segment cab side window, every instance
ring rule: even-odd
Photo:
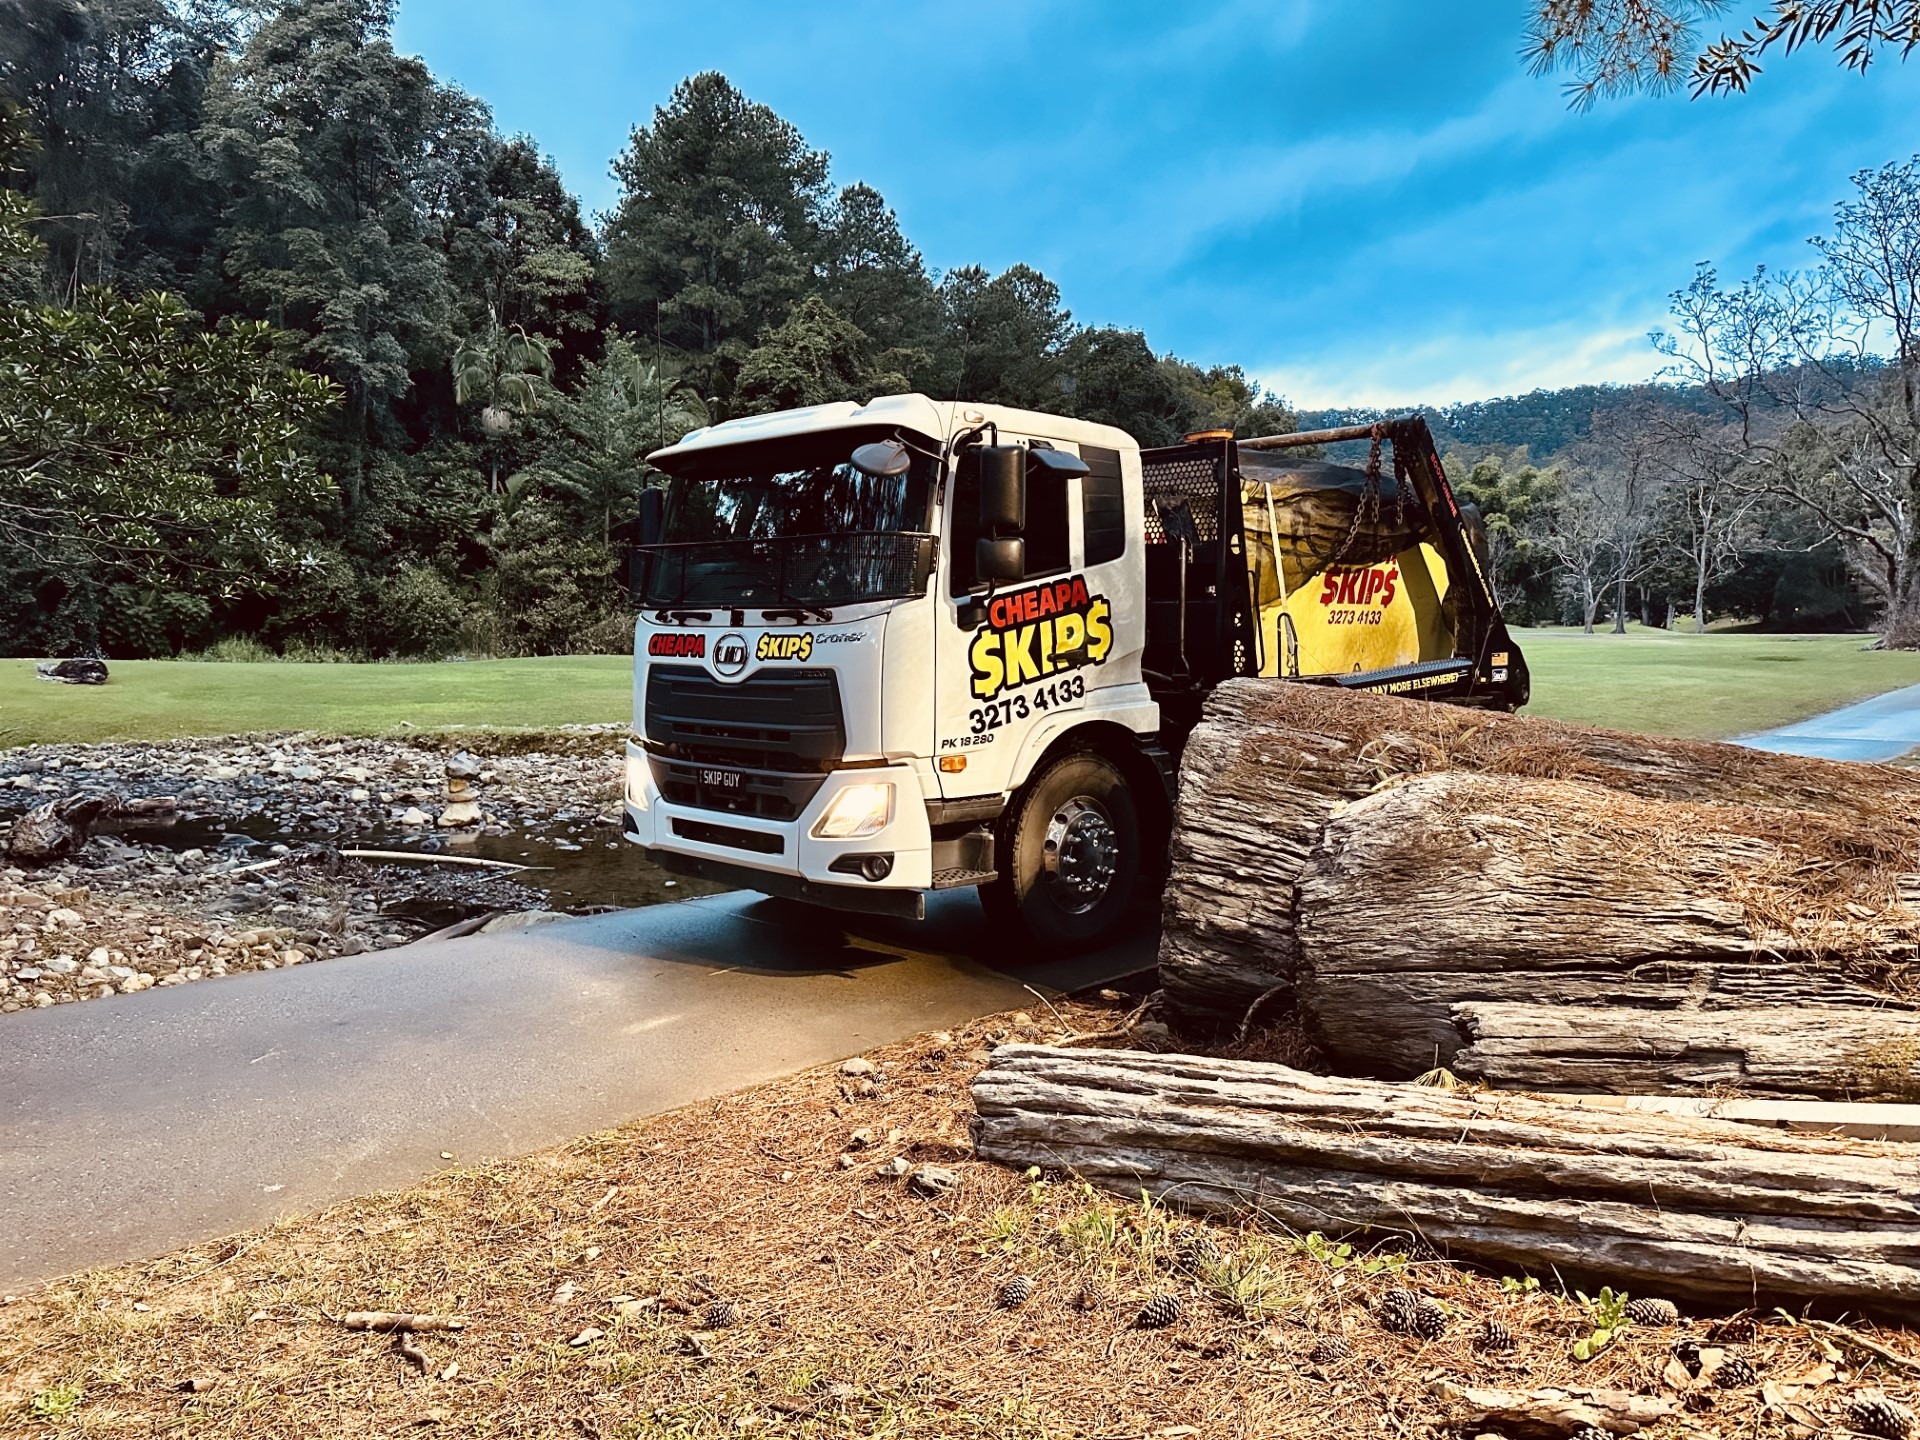
[[[1117,450],[1083,445],[1079,453],[1091,472],[1082,478],[1084,563],[1091,566],[1119,559],[1125,553],[1126,512],[1120,455]]]
[[[960,453],[956,466],[952,494],[950,537],[950,594],[957,598],[968,595],[975,580],[975,544],[981,533],[979,521],[980,495],[978,453],[970,447]]]
[[[1067,572],[1070,567],[1069,522],[1071,482],[1056,473],[1049,473],[1037,468],[1030,469],[1027,489],[1026,560],[1025,574],[1030,579]]]

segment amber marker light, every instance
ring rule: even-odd
[[[966,769],[967,757],[960,755],[940,757],[938,763],[940,770],[945,773],[960,773]]]

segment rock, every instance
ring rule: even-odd
[[[78,961],[68,956],[57,956],[40,961],[40,967],[50,973],[63,976],[72,974],[81,968]]]
[[[843,1061],[839,1067],[839,1073],[849,1077],[871,1076],[877,1073],[877,1067],[873,1061],[857,1057]]]
[[[470,800],[453,802],[444,808],[438,818],[437,825],[443,828],[460,828],[477,825],[482,817],[478,803]]]
[[[927,1164],[911,1174],[908,1179],[908,1186],[914,1193],[926,1198],[941,1198],[953,1190],[958,1184],[958,1174],[952,1170]]]
[[[109,672],[106,663],[102,659],[81,657],[40,663],[35,666],[36,676],[43,680],[71,684],[100,685],[108,682]]]
[[[444,768],[446,776],[450,779],[473,780],[479,778],[482,768],[480,761],[470,753],[462,750],[449,757],[446,761]]]
[[[229,765],[218,765],[211,768],[207,773],[209,779],[218,782],[232,782],[240,779],[243,772],[237,767]]]
[[[49,911],[46,918],[47,929],[71,929],[81,927],[84,923],[83,917],[77,912],[69,908],[61,907]]]
[[[297,765],[290,768],[287,773],[291,779],[306,782],[316,781],[321,778],[323,773],[318,766],[306,765]]]
[[[876,1167],[876,1173],[883,1177],[890,1178],[897,1178],[907,1175],[912,1168],[911,1163],[903,1157],[896,1157]]]
[[[874,1144],[875,1138],[873,1130],[869,1128],[862,1128],[856,1130],[849,1136],[846,1149],[855,1150],[869,1148]]]
[[[408,807],[399,818],[399,823],[405,826],[413,827],[424,826],[432,823],[432,817],[426,812],[416,807]]]

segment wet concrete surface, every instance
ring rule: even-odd
[[[1892,761],[1920,747],[1920,686],[1911,686],[1759,734],[1740,737],[1736,743],[1776,753],[1865,762]]]
[[[970,893],[936,896],[923,923],[852,917],[737,892],[554,923],[533,930],[433,943],[12,1015],[0,1027],[0,1287],[13,1289],[96,1265],[138,1258],[417,1179],[447,1165],[510,1156],[998,1010],[1041,1006],[1023,986],[1064,992],[1140,974],[1155,961],[1151,934],[1101,953],[1022,966],[1009,961]]]

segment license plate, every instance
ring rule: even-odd
[[[742,772],[702,768],[699,773],[701,783],[706,786],[730,789],[738,789],[742,787],[744,778]]]

